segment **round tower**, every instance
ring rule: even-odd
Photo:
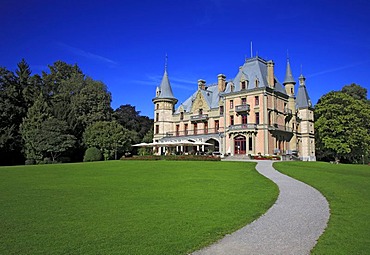
[[[178,100],[174,97],[167,73],[167,69],[166,66],[163,77],[159,87],[156,88],[156,97],[151,100],[154,104],[154,134],[153,141],[155,142],[164,137],[169,133],[173,132],[173,127],[172,116],[174,112],[175,106]]]

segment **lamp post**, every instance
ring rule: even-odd
[[[364,155],[362,155],[362,156],[363,166],[364,164]]]

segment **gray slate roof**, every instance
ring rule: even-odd
[[[284,85],[290,83],[296,84],[296,83],[293,77],[289,61],[289,59],[287,59],[287,63],[286,72],[285,78],[283,82]]]
[[[305,84],[305,77],[301,74],[299,78],[300,84],[299,88],[298,89],[296,100],[296,106],[298,109],[303,108],[310,108],[312,107],[312,103],[308,95],[308,93]]]
[[[233,92],[237,92],[241,90],[240,81],[245,79],[250,82],[245,90],[256,89],[256,79],[257,81],[257,88],[268,87],[267,76],[267,62],[259,57],[255,57],[246,60],[244,64],[239,70],[235,78],[227,83],[225,91],[221,93],[223,94],[232,93],[231,86],[234,85]],[[220,95],[217,84],[212,84],[214,85],[209,86],[204,90],[200,90],[207,103],[210,109],[217,108],[220,99]],[[180,113],[180,108],[183,107],[185,112],[191,112],[192,104],[199,90],[197,90],[176,109],[175,113]],[[276,77],[274,77],[275,83],[275,90],[280,92],[286,94],[285,88],[283,86]]]
[[[232,82],[234,86],[234,92],[241,91],[240,85],[240,81],[244,79],[250,82],[249,83],[246,90],[256,88],[256,80],[258,81],[257,88],[268,87],[267,76],[267,62],[258,56],[253,58],[247,59],[243,66],[239,70],[236,76]],[[275,81],[275,90],[276,90],[284,94],[286,94],[284,87],[280,83],[276,77],[274,77]],[[232,84],[229,82],[225,90],[225,93],[230,93]]]
[[[169,80],[167,72],[166,68],[159,87],[159,95],[155,98],[170,99],[176,99],[173,94],[171,86]]]

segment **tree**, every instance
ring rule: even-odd
[[[121,126],[121,125],[114,121],[111,122],[107,121],[100,121],[93,124],[86,129],[83,135],[83,140],[85,144],[89,147],[95,147],[101,150],[103,154],[105,160],[113,158],[117,159],[117,154],[121,151],[126,149],[130,146],[131,142],[131,132]]]
[[[22,89],[17,82],[17,78],[14,73],[4,68],[0,68],[0,138],[0,164],[8,164],[21,163],[18,161],[22,159],[22,157],[20,152],[22,147],[19,131],[19,127],[25,114],[26,110],[23,105]]]
[[[55,118],[51,117],[42,122],[41,128],[38,133],[38,137],[34,138],[39,142],[35,146],[42,154],[46,155],[50,155],[53,162],[55,162],[58,157],[63,153],[67,151],[74,146],[75,142],[76,142],[76,138],[68,133],[68,127],[66,122]]]
[[[340,92],[330,92],[320,98],[319,102],[315,107],[315,118],[316,146],[318,158],[333,158],[344,161],[353,163],[362,161],[362,155],[369,156],[370,148],[370,105],[364,100],[355,98],[346,93]]]
[[[88,77],[85,81],[85,85],[77,96],[72,98],[73,111],[84,128],[96,122],[101,121],[110,121],[111,119],[112,109],[110,105],[111,103],[111,95],[107,88],[105,84],[99,81],[95,81]]]
[[[362,100],[367,100],[367,89],[362,87],[361,86],[354,83],[352,83],[352,84],[344,86],[342,89],[342,92],[347,94],[351,96],[355,99]]]
[[[40,138],[40,132],[42,129],[42,125],[44,121],[51,117],[50,109],[45,100],[41,92],[35,101],[33,106],[28,109],[27,115],[24,119],[20,127],[20,131],[22,138],[24,142],[24,153],[27,160],[32,160],[36,162],[43,160],[43,149],[40,148],[40,143],[44,142]]]
[[[153,129],[153,120],[148,118],[147,116],[140,116],[140,111],[136,111],[135,106],[131,106],[130,104],[125,104],[127,105],[122,105],[114,111],[114,112],[113,116],[115,120],[125,128],[129,130],[134,131],[137,133],[137,140],[134,141],[136,142],[140,142],[148,131]]]

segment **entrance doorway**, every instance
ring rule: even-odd
[[[234,138],[234,154],[246,154],[246,139],[245,137],[240,135]]]

